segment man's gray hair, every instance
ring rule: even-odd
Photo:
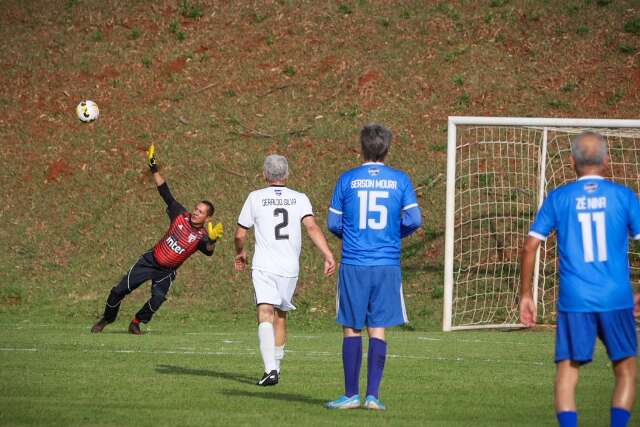
[[[279,155],[274,154],[266,157],[264,163],[263,170],[265,178],[270,182],[281,181],[287,179],[289,174],[288,163],[286,157]]]
[[[365,161],[372,161],[376,162],[384,160],[388,152],[392,139],[392,132],[381,124],[371,123],[364,126],[361,131],[360,137],[362,153]]]
[[[576,164],[577,169],[587,166],[601,166],[604,162],[608,154],[608,150],[606,141],[602,135],[598,133],[589,131],[590,132],[584,132],[576,136],[573,141],[571,147],[571,152]],[[595,146],[584,142],[590,140],[598,141]]]

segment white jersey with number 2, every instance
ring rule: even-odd
[[[283,186],[271,186],[250,193],[241,211],[238,221],[238,225],[246,229],[255,227],[255,251],[252,263],[252,269],[262,270],[286,277],[297,277],[299,272],[299,257],[301,249],[301,222],[304,217],[313,215],[311,204],[306,195]]]

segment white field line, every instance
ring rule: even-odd
[[[500,341],[485,339],[457,338],[453,336],[448,336],[443,338],[424,336],[413,337],[408,335],[400,334],[392,336],[390,341],[406,339],[415,339],[423,341],[438,341],[485,344],[511,345],[520,346],[544,346],[549,345],[548,342],[538,343],[515,341]],[[65,326],[57,324],[40,324],[19,323],[15,324],[0,324],[0,327],[5,327],[18,330],[22,329],[37,328],[49,328],[61,330],[70,329],[86,329],[89,327],[81,326]],[[236,340],[238,332],[202,332],[185,332],[184,335],[195,336],[231,336],[229,340],[222,341],[228,344],[242,343]],[[289,339],[306,339],[310,340],[321,338],[317,335],[290,335]],[[162,329],[154,329],[147,327],[149,332],[158,332]],[[336,336],[340,337],[340,332],[336,332]],[[247,334],[252,335],[248,331]]]
[[[545,365],[545,362],[537,361],[503,360],[505,359],[483,359],[464,357],[448,357],[434,356],[412,355],[391,354],[387,354],[387,358],[396,359],[426,360],[430,361],[451,362],[469,362],[474,363],[481,362],[495,364],[505,364],[532,365],[541,366]],[[304,356],[319,357],[333,356],[337,358],[341,357],[342,353],[336,353],[320,351],[303,351],[287,350],[286,353],[298,353]],[[367,355],[363,354],[363,358],[367,359]]]
[[[452,342],[473,343],[496,344],[519,345],[533,346],[548,345],[548,343],[534,343],[530,342],[510,341],[483,340],[477,339],[460,339],[456,338],[452,339],[447,338],[447,339],[438,338],[430,337],[423,337],[421,336],[416,338],[419,340],[428,341],[441,341]]]
[[[176,349],[174,350],[143,350],[121,349],[107,350],[109,349],[85,349],[79,351],[85,353],[109,353],[128,354],[175,355],[220,356],[253,356],[259,353],[255,350],[235,351],[188,351]],[[387,358],[394,359],[421,360],[438,362],[475,363],[481,362],[489,364],[505,364],[528,365],[542,366],[546,364],[545,362],[535,361],[528,361],[497,359],[489,359],[461,357],[449,357],[393,354],[387,354]],[[325,357],[340,358],[342,353],[321,351],[308,351],[286,350],[286,353],[288,353],[310,358]],[[12,348],[0,348],[0,351],[14,352],[23,351],[31,351],[41,353],[39,354],[57,352],[57,350],[38,350],[34,348],[30,349]],[[367,358],[366,353],[362,357]]]
[[[27,329],[48,328],[54,330],[84,330],[89,331],[92,324],[82,325],[47,324],[33,324],[24,322],[26,323],[18,323],[14,324],[8,323],[4,324],[0,322],[0,329],[22,330]],[[223,336],[236,334],[233,332],[185,332],[184,335],[214,335]],[[160,328],[155,328],[147,325],[146,330],[150,332],[161,332],[164,330]],[[117,326],[111,326],[111,328],[117,328]]]

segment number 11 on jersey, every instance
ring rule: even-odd
[[[598,254],[598,261],[602,262],[607,261],[606,229],[605,226],[605,212],[600,212],[586,213],[578,213],[578,220],[581,225],[583,249],[585,262],[594,262],[594,251],[592,227],[591,223],[594,222],[596,227],[596,246]]]

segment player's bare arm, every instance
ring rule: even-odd
[[[522,323],[528,327],[535,325],[536,321],[536,311],[532,293],[532,279],[536,253],[541,241],[533,236],[528,236],[523,246],[521,253],[521,270],[520,268],[521,278],[520,307],[520,318]]]
[[[242,271],[246,268],[247,262],[247,255],[244,249],[247,237],[247,230],[241,227],[238,227],[235,234],[234,243],[236,252],[234,265],[236,271]]]
[[[314,244],[321,252],[325,258],[324,265],[324,274],[328,276],[333,274],[335,271],[335,261],[332,253],[328,246],[326,239],[322,231],[315,221],[314,216],[308,216],[301,220],[306,229],[309,236]]]

